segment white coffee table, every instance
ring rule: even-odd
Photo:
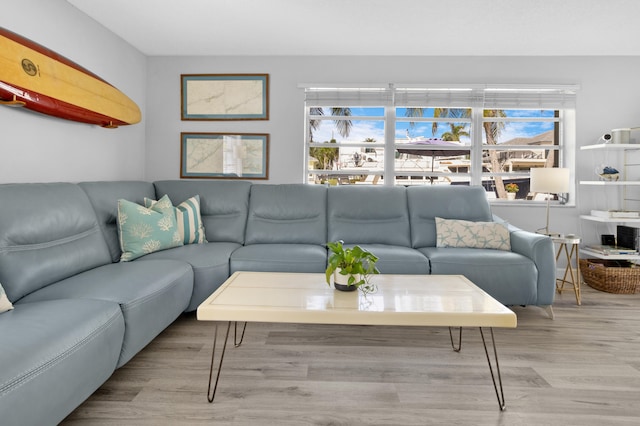
[[[197,320],[216,321],[209,380],[208,398],[210,402],[214,401],[232,321],[236,332],[234,340],[236,347],[241,344],[244,333],[244,327],[239,342],[237,335],[237,322],[262,322],[358,325],[411,326],[449,326],[452,347],[456,352],[460,350],[462,327],[479,327],[500,410],[504,410],[505,404],[496,346],[492,327],[514,328],[518,324],[515,314],[463,276],[451,275],[375,275],[371,279],[378,287],[378,291],[365,297],[360,291],[350,292],[338,291],[326,284],[324,274],[261,272],[236,272],[206,300],[197,308]],[[227,322],[225,338],[222,347],[213,392],[211,390],[218,331],[218,322]],[[489,328],[494,360],[492,361],[486,343],[483,328]],[[451,327],[460,327],[458,346],[454,343]]]

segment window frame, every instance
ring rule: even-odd
[[[331,120],[338,119],[382,121],[384,131],[384,143],[377,142],[376,147],[384,147],[384,155],[382,176],[393,176],[395,179],[383,179],[383,185],[388,186],[404,185],[396,182],[397,176],[429,176],[425,172],[396,171],[394,160],[396,149],[401,146],[396,137],[396,123],[401,122],[462,122],[469,123],[470,142],[468,146],[471,162],[468,173],[456,173],[456,176],[467,176],[471,185],[482,185],[483,179],[499,176],[529,176],[529,171],[515,172],[486,172],[482,170],[483,152],[489,150],[505,152],[532,149],[526,145],[490,145],[483,142],[483,122],[554,122],[554,145],[545,145],[542,149],[555,151],[554,167],[568,167],[571,171],[571,194],[575,194],[575,98],[578,85],[403,85],[389,84],[366,87],[330,85],[300,85],[305,89],[304,120],[305,139],[304,162],[304,182],[312,184],[310,177],[323,171],[310,170],[309,149],[313,147],[328,147],[325,142],[310,142],[310,119]],[[452,108],[470,108],[471,118],[424,117],[396,117],[397,108],[411,107],[421,102],[423,92],[429,98],[420,108],[448,107]],[[314,107],[327,108],[331,106],[356,107],[376,107],[384,109],[384,116],[312,116],[309,111]],[[484,111],[493,109],[510,110],[528,110],[542,109],[555,111],[554,117],[484,117]],[[336,142],[335,147],[370,148],[372,142]],[[353,171],[332,170],[331,175],[344,176],[353,175]],[[564,196],[560,204],[574,205],[575,197],[569,196],[569,203]],[[494,203],[504,203],[506,199],[490,199]],[[320,92],[320,96],[308,96],[316,90]],[[437,101],[446,105],[436,105]],[[438,174],[430,173],[432,177]]]

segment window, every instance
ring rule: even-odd
[[[416,86],[392,84],[378,87],[305,87],[306,181],[312,184],[355,184],[422,185],[446,184],[484,185],[490,199],[508,199],[506,188],[517,188],[516,200],[536,199],[539,195],[529,192],[529,171],[535,167],[573,167],[575,145],[574,120],[575,86]]]

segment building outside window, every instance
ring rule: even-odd
[[[306,182],[311,184],[402,185],[483,185],[490,199],[500,201],[509,199],[508,191],[517,188],[514,199],[524,201],[544,196],[529,192],[529,175],[532,167],[568,167],[574,170],[575,146],[575,86],[405,86],[391,84],[385,87],[305,87]]]

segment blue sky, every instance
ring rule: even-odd
[[[378,142],[384,142],[383,122],[374,120],[357,120],[358,116],[370,116],[384,118],[384,108],[352,108],[352,119],[353,127],[349,136],[346,140],[354,142],[363,141],[367,138],[373,138]],[[432,135],[432,122],[417,122],[411,127],[409,122],[399,121],[404,118],[404,108],[397,108],[396,139],[406,139],[407,128],[412,138],[423,137],[439,137],[445,132],[450,131],[450,126],[446,123],[440,123],[436,135]],[[497,143],[502,143],[518,137],[531,137],[547,131],[553,129],[553,122],[539,122],[514,121],[505,123],[505,126]],[[328,141],[333,137],[338,141],[343,140],[336,130],[332,121],[324,120],[314,135],[314,140],[318,142]],[[527,110],[504,110],[508,117],[543,117],[548,118],[553,117],[553,111]],[[433,117],[433,108],[425,110],[424,117]],[[470,143],[469,138],[460,138],[463,143]],[[463,124],[456,121],[452,118],[452,123]]]

